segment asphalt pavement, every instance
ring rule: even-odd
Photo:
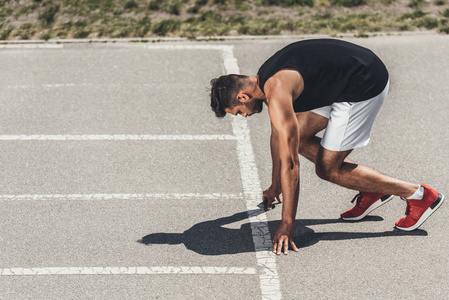
[[[261,192],[271,184],[271,161],[269,147],[270,124],[266,110],[247,119],[230,116],[218,120],[210,110],[208,91],[210,79],[228,73],[255,74],[262,63],[276,51],[289,43],[306,37],[279,37],[196,42],[185,41],[152,43],[84,43],[25,45],[0,45],[0,266],[0,299],[445,299],[449,299],[449,261],[446,250],[449,244],[445,229],[449,227],[449,212],[445,204],[417,230],[410,233],[394,230],[394,223],[404,215],[406,203],[397,197],[360,222],[342,222],[339,214],[351,207],[350,201],[357,193],[320,180],[314,173],[313,165],[301,157],[301,188],[295,240],[301,251],[279,256],[269,253],[270,242],[280,222],[281,204],[266,214],[260,206]],[[449,196],[447,120],[449,85],[449,36],[428,33],[345,39],[373,50],[385,63],[390,73],[390,93],[377,118],[369,146],[352,152],[351,159],[403,180],[429,185]]]

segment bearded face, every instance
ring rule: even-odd
[[[263,101],[257,100],[259,99],[254,99],[254,100],[248,103],[243,104],[251,111],[251,115],[255,113],[260,113],[263,109]]]

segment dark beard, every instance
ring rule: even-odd
[[[249,103],[245,103],[245,105],[252,113],[260,113],[263,109],[263,101],[257,100],[252,101],[254,102]]]

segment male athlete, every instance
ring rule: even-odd
[[[287,254],[289,243],[294,251],[298,250],[293,240],[295,219],[299,193],[299,153],[315,164],[316,172],[319,177],[347,188],[360,191],[353,201],[357,199],[355,206],[340,215],[345,220],[360,220],[373,210],[392,199],[395,194],[407,202],[406,216],[396,222],[396,228],[408,231],[417,229],[443,202],[444,196],[428,186],[409,183],[383,174],[371,168],[354,163],[348,157],[352,150],[368,144],[373,123],[387,95],[389,86],[389,77],[387,69],[380,59],[370,50],[348,42],[331,39],[317,39],[297,42],[289,45],[277,52],[262,65],[255,76],[233,75],[225,75],[211,81],[211,106],[217,117],[223,117],[228,113],[245,117],[262,111],[263,103],[267,105],[272,129],[270,143],[273,167],[272,172],[272,185],[263,192],[263,201],[270,211],[275,200],[281,201],[280,195],[282,192],[282,221],[273,239],[273,252]],[[322,139],[315,135],[324,128],[325,132]]]

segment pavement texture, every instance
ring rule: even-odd
[[[266,246],[280,223],[281,204],[266,214],[257,209],[262,190],[271,185],[271,160],[269,148],[270,123],[266,110],[246,120],[230,116],[218,120],[210,110],[208,92],[209,80],[237,68],[241,74],[254,75],[264,61],[276,51],[299,38],[286,38],[202,42],[64,44],[46,48],[0,47],[0,292],[0,299],[417,299],[449,299],[449,260],[447,255],[449,216],[446,203],[417,230],[409,233],[394,230],[394,223],[404,215],[406,203],[397,197],[359,222],[345,222],[339,219],[340,213],[348,209],[356,192],[320,180],[315,174],[313,165],[301,157],[301,188],[295,240],[301,251],[278,256],[269,253]],[[369,146],[352,152],[351,159],[403,180],[429,185],[449,196],[447,120],[449,85],[449,37],[435,34],[398,36],[380,36],[367,39],[344,39],[372,49],[385,63],[390,73],[390,93],[377,118]],[[254,161],[253,165],[246,165],[247,158]]]

